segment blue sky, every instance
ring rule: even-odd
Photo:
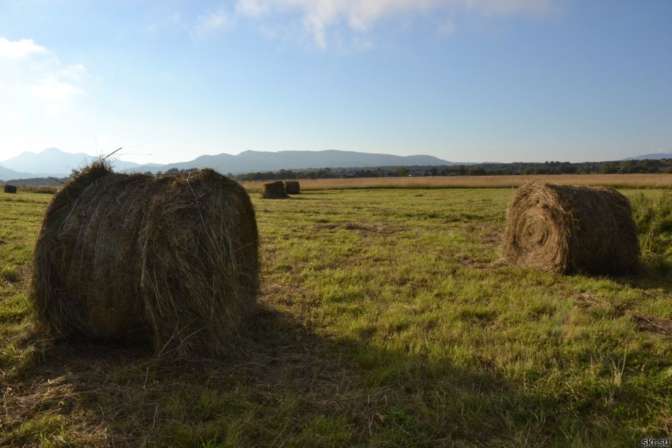
[[[100,154],[124,146],[123,159],[141,162],[165,162],[191,159],[201,154],[236,153],[245,150],[301,150],[340,149],[399,154],[429,154],[456,161],[606,160],[646,153],[672,150],[672,1],[666,0],[358,0],[293,0],[165,1],[0,0],[0,161],[24,151],[56,146],[67,151]]]

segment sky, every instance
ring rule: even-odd
[[[336,149],[397,154],[428,154],[452,161],[566,161],[611,160],[647,153],[672,151],[672,0],[239,0],[217,1],[171,0],[0,0],[0,160],[50,147],[100,156],[122,146],[121,159],[138,162],[168,162],[190,160],[202,154],[237,153],[246,150],[313,150]]]

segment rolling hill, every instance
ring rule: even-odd
[[[13,179],[19,179],[31,177],[30,174],[23,173],[12,170],[2,166],[0,166],[0,181],[5,181]]]
[[[169,164],[151,164],[141,165],[121,160],[113,160],[112,165],[117,171],[140,172],[155,172],[177,169],[210,168],[224,174],[228,173],[237,174],[262,171],[275,171],[283,169],[375,167],[398,166],[434,166],[447,165],[451,163],[432,156],[423,155],[403,156],[384,154],[377,154],[349,151],[327,150],[325,151],[281,151],[277,152],[255,151],[245,151],[237,155],[223,154],[201,156],[191,161]],[[38,153],[32,152],[25,152],[20,155],[0,163],[6,169],[19,172],[4,178],[37,177],[66,177],[75,169],[79,169],[95,160],[96,157],[81,153],[68,153],[56,148],[50,148]],[[30,173],[25,175],[19,173]]]
[[[82,153],[69,153],[56,148],[49,148],[37,153],[33,152],[25,152],[13,158],[0,162],[0,165],[12,170],[24,173],[30,173],[29,177],[67,177],[74,169],[80,169],[98,158],[97,157]],[[115,169],[120,171],[131,170],[139,165],[138,164],[116,160],[112,162]]]
[[[237,155],[222,154],[202,156],[188,162],[164,165],[145,165],[133,169],[140,171],[164,171],[170,169],[212,168],[219,172],[236,174],[261,171],[275,171],[284,169],[376,167],[395,166],[438,166],[451,164],[452,163],[432,156],[423,155],[401,156],[385,154],[376,154],[351,151],[327,150],[323,151],[281,151],[277,152],[261,151],[245,151]]]

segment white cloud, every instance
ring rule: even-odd
[[[29,39],[25,39],[13,41],[0,37],[0,103],[20,105],[26,111],[30,110],[34,113],[45,112],[56,112],[68,107],[75,98],[84,93],[82,86],[86,78],[87,72],[85,67],[80,64],[65,64],[53,53]]]
[[[177,28],[185,28],[185,25],[182,16],[179,12],[172,12],[170,14],[158,17],[157,20],[149,24],[145,27],[145,31],[151,34],[156,34],[162,31]]]
[[[245,0],[243,1],[238,1],[236,7],[236,12],[247,16],[258,17],[268,12],[271,3],[266,0]]]
[[[32,85],[31,90],[32,94],[37,98],[50,103],[64,103],[68,101],[73,97],[84,92],[76,86],[57,77],[52,75],[37,81]]]
[[[233,25],[233,20],[225,10],[218,10],[207,14],[200,17],[195,28],[195,33],[199,35],[207,35],[216,32],[229,30]]]
[[[27,58],[37,54],[43,54],[47,52],[45,48],[36,44],[32,39],[22,39],[14,41],[11,41],[5,38],[0,38],[0,58],[5,59],[14,59],[14,60]]]
[[[303,24],[318,46],[325,48],[327,44],[327,31],[331,27],[342,22],[353,31],[364,32],[378,21],[389,16],[411,13],[433,12],[442,13],[471,12],[486,15],[533,14],[545,13],[550,9],[552,0],[237,0],[236,12],[245,16],[259,18],[275,13],[297,12],[302,16]]]

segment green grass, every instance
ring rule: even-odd
[[[255,200],[262,241],[263,268],[262,306],[236,352],[226,359],[183,362],[155,359],[141,349],[47,342],[32,327],[26,296],[31,250],[49,196],[32,194],[0,195],[0,387],[4,408],[0,410],[0,445],[25,446],[342,447],[520,447],[601,447],[636,446],[642,436],[666,436],[672,432],[672,338],[641,327],[633,316],[672,320],[672,280],[659,270],[647,270],[642,276],[619,280],[547,274],[512,267],[500,262],[499,242],[512,189],[378,189],[315,191],[284,201]],[[643,194],[656,200],[659,191],[628,191],[631,198]]]
[[[662,272],[670,272],[672,256],[672,192],[666,191],[657,196],[638,194],[633,199],[634,218],[640,232],[640,244],[643,255],[649,259],[649,265]]]

